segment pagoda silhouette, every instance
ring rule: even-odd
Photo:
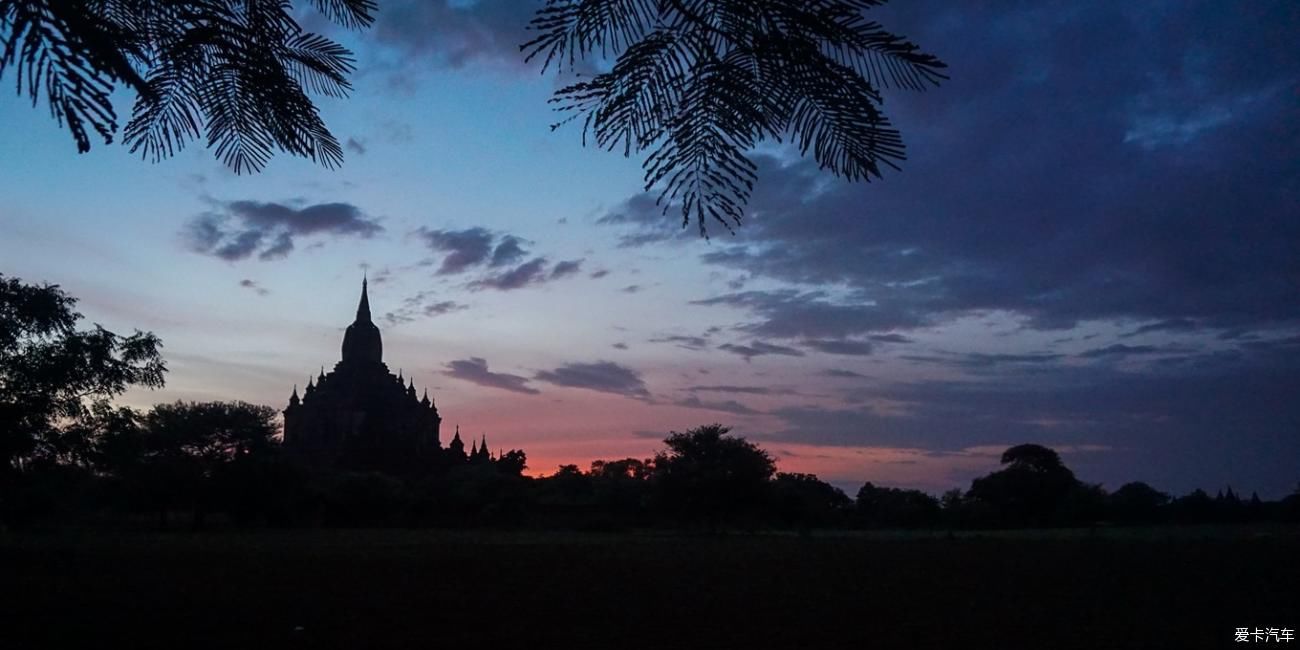
[[[383,361],[383,348],[380,330],[373,322],[368,299],[367,282],[363,279],[361,295],[354,322],[346,328],[342,344],[342,358],[328,374],[322,369],[318,377],[309,380],[300,399],[296,385],[284,413],[284,450],[292,457],[311,468],[319,470],[376,471],[395,475],[421,473],[435,467],[441,452],[440,433],[441,417],[426,388],[421,398],[413,381],[392,373]],[[463,449],[458,432],[450,447]]]

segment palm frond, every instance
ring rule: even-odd
[[[288,0],[253,2],[245,0],[0,0],[0,76],[13,67],[20,95],[46,99],[56,120],[67,127],[82,152],[89,150],[91,129],[109,143],[118,129],[110,96],[120,82],[138,91],[132,115],[124,129],[125,144],[152,162],[172,155],[202,136],[216,156],[238,173],[261,170],[276,151],[304,157],[330,168],[342,163],[342,147],[326,127],[309,95],[344,97],[352,90],[347,77],[355,70],[349,50],[323,36],[304,32],[293,18],[293,3]],[[373,22],[373,0],[310,0],[313,5],[333,21],[349,28],[362,29]]]
[[[378,8],[374,0],[312,0],[319,11],[324,14],[332,21],[348,29],[362,29],[370,26],[374,20],[374,13]]]
[[[647,190],[657,186],[661,205],[682,207],[684,226],[694,220],[707,238],[706,223],[720,223],[729,229],[740,222],[754,182],[756,166],[745,156],[760,140],[790,138],[803,155],[811,155],[822,168],[853,182],[881,176],[883,167],[897,168],[905,153],[902,138],[882,111],[882,89],[922,90],[946,79],[944,62],[863,15],[885,0],[551,0],[535,14],[531,27],[541,33],[521,47],[529,61],[539,57],[543,72],[555,65],[562,70],[590,57],[618,55],[610,71],[558,89],[551,100],[564,118],[554,127],[582,118],[584,142],[625,153],[649,152],[643,163]]]
[[[647,35],[651,26],[660,13],[656,0],[548,0],[546,5],[538,10],[528,28],[539,32],[538,36],[520,46],[527,62],[544,53],[542,68],[544,73],[553,63],[560,71],[595,52],[607,56],[633,46]]]

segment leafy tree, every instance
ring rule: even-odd
[[[556,472],[539,480],[540,501],[549,506],[564,510],[571,510],[578,507],[585,507],[592,504],[594,491],[591,476],[584,474],[576,464],[566,464],[558,467]]]
[[[495,462],[497,469],[504,474],[515,476],[519,476],[527,468],[526,461],[527,460],[526,453],[522,450],[515,450],[513,449],[503,453]]]
[[[1283,498],[1279,503],[1280,514],[1284,521],[1293,522],[1300,522],[1300,484],[1297,484],[1296,489],[1289,495]]]
[[[775,464],[768,453],[744,438],[728,435],[731,428],[716,424],[696,428],[682,433],[672,432],[664,441],[666,448],[655,456],[653,477],[660,505],[670,513],[686,518],[715,522],[723,518],[751,514],[765,503],[770,480],[775,473]]]
[[[642,516],[649,497],[650,478],[653,472],[653,460],[647,459],[626,458],[619,460],[597,460],[592,462],[588,473],[591,483],[595,503],[611,517],[636,518]]]
[[[856,495],[856,508],[859,515],[868,526],[903,527],[915,527],[932,525],[938,521],[940,514],[940,502],[932,496],[919,490],[875,486],[870,482],[866,482]]]
[[[649,478],[653,470],[653,461],[649,459],[642,460],[633,458],[628,458],[614,461],[596,460],[591,463],[589,474],[593,477],[611,480],[620,479],[645,480]]]
[[[964,499],[964,495],[961,489],[957,488],[953,488],[944,492],[940,497],[939,501],[941,508],[945,511],[955,510],[961,507]]]
[[[1159,510],[1170,502],[1169,495],[1159,491],[1144,482],[1136,481],[1122,485],[1109,496],[1109,506],[1112,514],[1116,520],[1124,522],[1150,522],[1156,520]]]
[[[347,76],[354,68],[351,52],[321,35],[305,32],[294,18],[295,2],[254,0],[0,0],[0,77],[12,67],[19,91],[36,105],[43,97],[54,119],[67,127],[81,152],[91,149],[91,130],[109,144],[120,130],[111,95],[121,86],[134,91],[136,99],[123,141],[144,157],[157,162],[202,137],[220,160],[237,173],[261,170],[276,149],[334,168],[343,161],[342,147],[323,122],[307,93],[341,97],[351,91]],[[370,25],[375,6],[372,0],[313,0],[309,3],[342,27],[357,29]]]
[[[1014,469],[1046,474],[1068,472],[1058,454],[1052,449],[1036,444],[1021,444],[1008,449],[1001,455],[1001,463],[1009,469]]]
[[[222,491],[222,486],[244,489],[239,480],[231,480],[230,475],[250,481],[255,465],[266,460],[279,447],[275,435],[279,432],[274,408],[239,402],[179,402],[156,405],[146,416],[139,464],[125,469],[136,481],[163,518],[168,508],[184,504],[192,509],[196,526],[202,526],[207,512],[219,504],[231,502]],[[239,498],[246,503],[249,497],[245,494]]]
[[[1207,523],[1214,519],[1216,512],[1214,499],[1203,490],[1197,487],[1191,493],[1175,499],[1169,504],[1169,509],[1174,520],[1181,523]]]
[[[969,498],[985,503],[996,509],[1004,523],[1042,525],[1055,523],[1062,514],[1061,510],[1072,493],[1080,484],[1071,471],[1063,464],[1055,451],[1037,444],[1023,444],[1006,449],[1001,458],[1003,469],[974,480],[968,493]]]
[[[1057,523],[1072,525],[1086,525],[1091,526],[1106,518],[1109,495],[1101,484],[1090,484],[1079,481],[1066,494],[1056,514]]]
[[[77,301],[55,285],[28,286],[16,278],[0,277],[0,481],[34,463],[70,461],[86,456],[86,447],[63,435],[65,426],[92,415],[95,409],[104,414],[107,400],[133,386],[162,387],[165,367],[158,350],[162,345],[155,335],[138,331],[124,338],[96,324],[93,330],[76,330],[81,315],[73,310]]]
[[[275,437],[279,430],[276,410],[270,407],[240,402],[179,402],[156,405],[145,418],[154,453],[177,453],[196,459],[207,471],[221,464],[257,453],[265,453],[278,444]]]
[[[798,473],[777,473],[771,485],[772,501],[776,515],[783,524],[788,526],[793,525],[803,528],[817,526],[824,526],[836,524],[841,514],[851,503],[850,499],[838,488],[821,480],[814,474]]]

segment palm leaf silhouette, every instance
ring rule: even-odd
[[[355,65],[350,51],[322,36],[304,32],[293,17],[293,3],[286,0],[0,0],[0,78],[12,70],[20,93],[36,104],[44,98],[53,117],[70,131],[81,153],[91,148],[90,129],[109,144],[120,128],[110,98],[117,85],[124,84],[138,93],[131,116],[123,129],[124,143],[147,159],[156,161],[175,154],[193,140],[203,138],[219,160],[238,173],[260,171],[277,151],[304,157],[330,168],[342,164],[342,147],[323,122],[309,94],[343,97],[351,90],[347,77]],[[309,3],[335,23],[350,29],[362,29],[373,22],[374,0],[314,0]]]
[[[897,168],[905,155],[902,137],[882,112],[882,89],[924,90],[944,80],[945,63],[865,17],[865,12],[885,0],[548,0],[529,24],[538,35],[521,46],[526,61],[539,60],[543,70],[572,71],[579,62],[613,62],[608,71],[558,89],[551,100],[563,119],[552,128],[583,118],[583,141],[628,155],[644,153],[645,191],[657,190],[663,210],[680,209],[683,227],[694,221],[705,238],[709,222],[729,229],[740,224],[756,178],[756,166],[746,155],[760,140],[790,141],[825,169],[852,182],[881,177],[883,167]]]

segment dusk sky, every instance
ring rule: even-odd
[[[161,337],[169,370],[163,391],[131,391],[121,401],[137,407],[175,400],[241,400],[283,408],[293,387],[335,364],[366,273],[387,364],[430,391],[443,417],[444,444],[455,427],[500,449],[523,448],[533,475],[598,458],[649,457],[668,432],[720,421],[774,453],[781,471],[813,472],[848,489],[866,481],[939,493],[995,469],[1001,450],[1024,441],[1051,445],[1082,480],[1113,488],[1135,479],[1179,495],[1197,487],[1277,498],[1295,489],[1300,472],[1300,2],[981,3],[901,2],[872,15],[948,63],[951,80],[927,92],[888,91],[885,107],[909,146],[903,169],[871,183],[842,182],[779,144],[755,152],[760,174],[744,227],[704,240],[642,192],[640,160],[581,146],[580,124],[550,131],[556,116],[545,102],[560,81],[523,62],[518,51],[534,1],[382,1],[376,26],[361,34],[338,33],[315,16],[303,20],[354,48],[358,62],[352,98],[317,102],[348,157],[338,171],[280,154],[261,174],[235,176],[198,143],[159,165],[143,162],[116,143],[79,156],[67,131],[9,88],[0,106],[0,273],[67,289],[87,318],[120,333],[147,329]],[[122,93],[119,115],[129,115],[131,95]]]

